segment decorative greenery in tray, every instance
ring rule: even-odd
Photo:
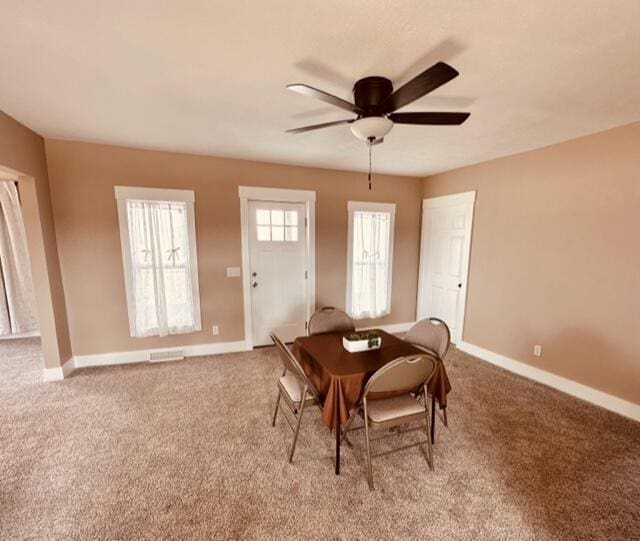
[[[376,330],[372,330],[368,331],[354,332],[345,337],[349,341],[355,341],[368,340],[368,347],[372,348],[377,345],[380,339],[380,333]]]

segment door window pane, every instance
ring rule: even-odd
[[[297,226],[293,227],[285,227],[285,240],[291,242],[297,242],[298,240],[298,230]]]
[[[257,227],[257,240],[260,241],[269,241],[271,240],[270,231],[270,226],[268,225],[265,226],[259,225]]]
[[[270,211],[267,209],[257,209],[256,214],[256,220],[257,224],[262,225],[269,225],[270,223]]]
[[[294,210],[290,210],[285,212],[285,224],[288,225],[296,225],[297,227],[298,221],[298,212]]]
[[[271,233],[272,237],[272,241],[284,241],[284,227],[282,226],[272,226]]]
[[[271,213],[271,221],[272,225],[283,225],[284,223],[284,211],[282,210],[272,210]]]
[[[298,228],[298,210],[269,209],[256,209],[256,233],[258,241],[267,242],[297,242],[299,237]]]

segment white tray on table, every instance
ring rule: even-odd
[[[369,348],[369,339],[355,340],[351,341],[344,337],[343,338],[343,347],[348,351],[352,353],[365,351],[379,349],[381,346],[382,341],[382,337],[379,336],[375,338],[376,344]]]

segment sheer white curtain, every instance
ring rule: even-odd
[[[11,181],[0,181],[0,335],[6,335],[22,333],[33,331],[38,328],[33,287],[27,248],[26,236],[18,194],[15,183]]]
[[[357,211],[353,212],[352,221],[351,287],[348,311],[353,318],[373,318],[388,314],[390,310],[390,244],[392,225],[392,214],[388,212]]]
[[[190,248],[187,202],[170,202],[126,200],[131,264],[130,317],[131,335],[137,337],[183,333],[201,330],[201,325],[197,289],[194,285],[192,273],[192,256]]]

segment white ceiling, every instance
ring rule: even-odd
[[[344,126],[298,135],[285,134],[284,129],[349,117],[348,113],[284,89],[287,83],[304,82],[350,100],[353,82],[366,75],[384,75],[400,86],[439,59],[452,64],[462,75],[402,110],[470,110],[471,118],[461,127],[395,126],[383,144],[374,148],[375,171],[409,175],[424,175],[538,147],[640,120],[640,0],[627,0],[430,1],[314,0],[121,0],[0,0],[0,109],[45,136],[342,169],[366,170],[367,148]]]

